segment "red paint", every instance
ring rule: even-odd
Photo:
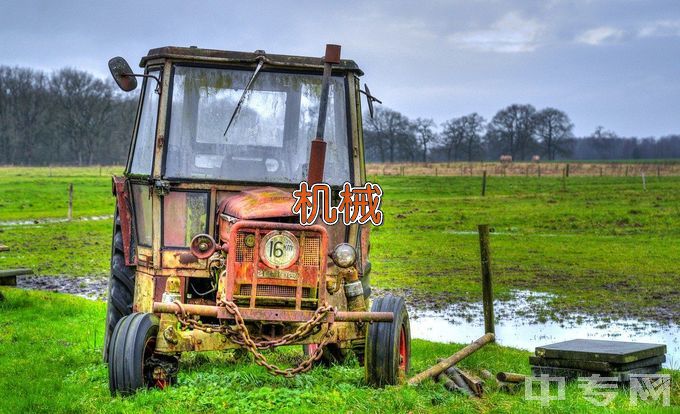
[[[291,211],[295,201],[291,193],[275,187],[264,187],[259,188],[246,189],[240,192],[227,195],[220,203],[218,211],[236,218],[249,220],[258,219],[295,216]]]
[[[123,247],[125,262],[127,266],[133,266],[137,265],[137,257],[131,253],[132,217],[130,205],[129,194],[127,187],[127,182],[125,177],[117,177],[112,177],[114,194],[116,197],[117,212],[120,220],[121,230],[123,241]]]
[[[406,370],[407,359],[406,342],[406,338],[405,327],[401,326],[400,332],[399,343],[399,355],[400,359],[399,364],[399,369],[405,372]]]

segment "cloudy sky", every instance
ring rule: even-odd
[[[365,80],[386,105],[411,117],[432,117],[437,123],[475,111],[489,119],[499,109],[511,103],[529,103],[539,108],[550,106],[565,110],[574,122],[576,135],[589,135],[599,124],[621,135],[656,136],[680,132],[680,1],[648,1],[432,1],[428,2],[372,1],[176,1],[151,2],[119,0],[106,2],[61,0],[57,1],[3,1],[0,7],[0,64],[27,66],[49,70],[67,66],[88,70],[102,77],[107,76],[107,58],[121,54],[135,67],[148,48],[169,45],[252,51],[260,48],[273,53],[322,56],[325,43],[341,43],[344,57],[356,60],[366,73]]]

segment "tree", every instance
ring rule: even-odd
[[[447,161],[450,161],[452,151],[456,155],[463,153],[466,157],[467,161],[471,161],[477,155],[481,155],[481,142],[485,127],[485,119],[477,113],[473,113],[462,117],[451,119],[443,124],[442,137],[444,145],[447,150]]]
[[[417,118],[414,123],[414,127],[417,141],[422,149],[422,161],[427,162],[428,147],[435,144],[437,142],[438,138],[437,134],[432,129],[435,124],[433,120],[429,119]]]
[[[71,145],[71,149],[76,156],[78,165],[90,164],[94,161],[95,151],[111,139],[111,130],[113,118],[113,96],[112,89],[104,82],[88,73],[67,68],[61,70],[52,76],[50,83],[50,88],[57,103],[64,110],[59,113],[56,122],[63,136],[67,137]]]
[[[610,131],[605,131],[603,126],[598,126],[591,136],[593,146],[597,153],[600,159],[610,159],[615,158],[614,149],[614,143],[618,140],[618,136],[614,132]]]
[[[364,118],[366,121],[366,143],[367,149],[378,153],[381,162],[389,161],[393,162],[403,154],[412,144],[415,139],[412,126],[408,118],[396,111],[386,108],[376,108],[373,118],[366,114]]]
[[[465,139],[465,129],[461,118],[454,118],[442,124],[442,143],[446,151],[446,156],[447,162],[457,158],[463,147]]]
[[[507,154],[511,155],[515,159],[526,159],[530,152],[536,146],[535,135],[534,120],[535,108],[531,105],[513,104],[497,112],[489,124],[487,130],[487,142],[491,150],[497,153],[494,155]]]
[[[573,136],[573,125],[565,112],[552,108],[546,108],[534,114],[534,123],[536,134],[542,149],[543,154],[550,160],[555,160],[557,155],[565,155],[569,154],[571,149],[569,145]]]

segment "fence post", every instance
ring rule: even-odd
[[[642,182],[643,187],[643,191],[647,191],[646,184],[646,180],[645,173],[643,172],[641,172]]]
[[[481,269],[482,281],[483,306],[485,326],[485,333],[495,333],[493,302],[492,280],[491,265],[491,255],[489,243],[489,224],[480,224],[478,227],[480,246]]]
[[[570,164],[568,162],[566,165],[566,177],[569,177]]]
[[[482,183],[482,187],[481,196],[485,196],[486,188],[487,175],[487,171],[485,169],[483,172]]]
[[[69,197],[68,204],[68,215],[67,217],[69,221],[71,221],[73,216],[73,185],[71,182],[69,185],[68,193]]]

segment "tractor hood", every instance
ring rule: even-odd
[[[287,217],[294,216],[292,209],[295,201],[291,193],[275,187],[262,187],[260,188],[246,189],[240,192],[229,195],[220,203],[219,212],[240,219],[250,220],[259,219]]]

